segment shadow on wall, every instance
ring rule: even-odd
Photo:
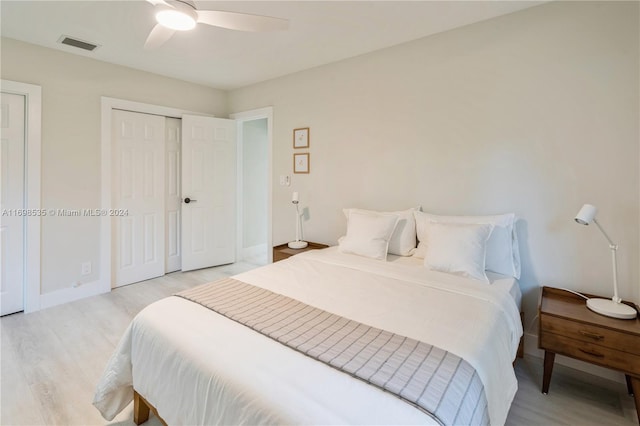
[[[301,226],[300,238],[304,241],[304,225],[303,227],[304,222],[308,222],[311,219],[309,207],[304,207],[301,212],[300,214]]]
[[[518,218],[515,224],[515,228],[517,236],[520,256],[521,272],[521,276],[519,282],[522,293],[522,309],[525,313],[524,330],[525,333],[531,332],[533,327],[532,321],[536,317],[538,306],[533,302],[538,300],[540,295],[540,281],[533,268],[529,240],[529,232],[528,221]],[[537,334],[537,327],[533,331]]]

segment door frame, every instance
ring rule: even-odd
[[[202,113],[177,108],[143,103],[102,96],[101,101],[101,209],[111,209],[112,195],[112,162],[111,155],[112,145],[111,141],[112,119],[112,110],[117,109],[140,113],[157,115],[181,119],[183,114],[200,115],[207,115]],[[102,216],[101,221],[100,266],[99,293],[111,292],[112,286],[113,267],[112,262],[112,246],[113,234],[112,217]]]
[[[273,133],[273,106],[266,107],[230,114],[229,117],[236,120],[237,124],[237,135],[238,139],[237,148],[237,209],[237,216],[236,220],[238,224],[242,224],[243,206],[242,177],[243,173],[242,160],[244,139],[242,130],[244,122],[260,119],[267,119],[268,158],[267,171],[268,175],[267,182],[267,262],[271,264],[273,254],[271,248],[273,247],[272,240],[272,196],[273,190],[272,185]],[[237,226],[236,259],[243,259],[242,249],[243,243],[243,226]]]
[[[42,91],[41,86],[1,79],[0,84],[0,92],[25,96],[25,209],[41,210],[41,153]],[[23,285],[24,293],[23,312],[28,313],[40,310],[41,264],[41,216],[27,216],[23,236],[25,244],[24,255],[24,281]]]

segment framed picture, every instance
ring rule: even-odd
[[[293,154],[294,169],[294,173],[299,174],[308,174],[310,170],[310,153],[301,153],[299,154]]]
[[[310,128],[297,128],[299,129],[294,129],[293,134],[293,149],[302,148],[309,148],[309,138]]]

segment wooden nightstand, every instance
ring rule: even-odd
[[[317,243],[312,242],[308,242],[308,247],[301,249],[293,249],[289,248],[287,244],[283,244],[273,247],[273,262],[275,262],[286,259],[294,255],[310,250],[321,249],[329,247],[328,245]]]
[[[640,423],[640,319],[628,320],[610,318],[591,311],[586,307],[585,300],[579,296],[564,290],[543,286],[541,303],[539,309],[539,348],[545,350],[542,392],[547,395],[551,378],[556,353],[623,372],[625,374],[629,393],[634,395],[638,419]]]

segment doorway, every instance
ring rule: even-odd
[[[242,181],[241,191],[242,197],[240,201],[242,206],[242,246],[243,258],[247,263],[266,264],[268,260],[267,233],[267,221],[266,217],[268,193],[268,189],[265,184],[268,172],[268,148],[267,121],[266,117],[243,122],[241,135],[242,153],[241,161],[242,165]]]
[[[238,205],[238,218],[239,228],[237,245],[238,249],[237,258],[246,262],[261,265],[272,262],[271,202],[272,194],[271,188],[272,128],[272,107],[268,107],[249,111],[232,114],[231,117],[237,121],[238,135],[238,186],[239,190]]]

